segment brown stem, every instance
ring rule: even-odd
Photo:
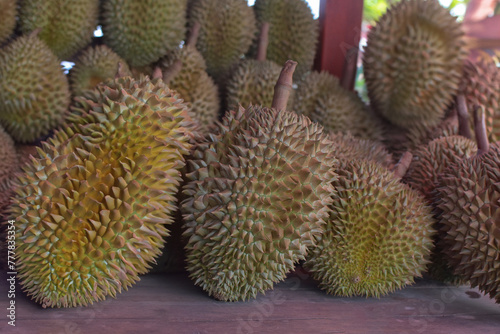
[[[182,69],[183,65],[182,61],[178,58],[176,61],[163,72],[163,80],[165,84],[169,84],[179,73]]]
[[[115,79],[116,79],[127,76],[127,74],[125,70],[124,65],[123,66],[122,62],[118,62],[118,66],[117,71],[115,75]]]
[[[274,95],[272,104],[272,108],[279,110],[285,110],[291,93],[293,90],[293,74],[298,63],[292,60],[288,60],[284,65],[281,71],[280,75],[276,84],[274,88]]]
[[[191,29],[189,37],[187,41],[186,46],[190,46],[195,47],[197,42],[200,30],[201,25],[199,22],[195,22],[192,28]]]
[[[477,106],[474,111],[474,123],[476,139],[478,149],[477,154],[478,156],[489,152],[489,142],[487,134],[484,106],[479,108]]]
[[[156,66],[153,71],[151,78],[154,79],[162,78],[163,77],[163,73],[160,67],[161,66]]]
[[[262,24],[260,33],[258,46],[256,60],[259,61],[265,61],[267,57],[268,38],[270,25],[268,22],[263,22]]]
[[[354,86],[355,76],[357,69],[357,65],[358,47],[353,47],[348,50],[345,56],[344,64],[343,68],[342,77],[340,82],[342,87],[348,90],[352,90]]]
[[[470,139],[473,137],[472,136],[469,124],[469,114],[465,97],[463,94],[459,94],[456,98],[456,107],[459,125],[459,135]]]
[[[407,151],[401,156],[401,157],[397,164],[392,168],[392,170],[396,175],[397,177],[402,178],[405,176],[411,163],[413,158],[413,154],[411,152]]]

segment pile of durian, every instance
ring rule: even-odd
[[[163,271],[174,263],[186,268],[192,280],[211,296],[224,301],[248,300],[270,289],[300,265],[317,281],[320,288],[337,296],[381,296],[412,283],[426,273],[437,280],[476,286],[500,303],[500,72],[493,61],[466,59],[468,50],[459,23],[435,0],[404,0],[392,6],[369,33],[363,64],[370,104],[364,102],[331,74],[311,70],[320,31],[305,0],[257,0],[251,8],[245,0],[22,0],[0,0],[0,210],[4,221],[15,220],[16,271],[24,291],[44,307],[86,306],[130,287],[149,271]],[[4,231],[0,245],[2,262],[6,262],[8,245]],[[60,65],[62,60],[75,63],[67,75]],[[98,24],[102,27],[103,37],[92,37]]]

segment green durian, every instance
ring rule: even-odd
[[[406,185],[401,183],[397,175],[375,162],[363,160],[341,160],[335,170],[340,177],[332,183],[336,191],[332,193],[332,210],[325,229],[316,246],[311,248],[307,260],[304,265],[310,272],[313,278],[319,281],[319,286],[328,293],[340,296],[355,296],[359,295],[379,297],[409,284],[425,270],[432,247],[433,222],[430,208],[426,204],[423,197]]]
[[[185,103],[159,79],[151,81],[147,78],[137,81],[127,76],[98,85],[86,101],[83,97],[70,118],[70,124],[59,131],[39,149],[39,154],[18,178],[16,191],[11,208],[11,215],[16,221],[16,245],[18,280],[26,292],[45,307],[67,307],[84,306],[116,294],[129,287],[139,279],[138,275],[147,272],[152,261],[159,255],[176,207],[176,195],[181,178],[179,169],[184,166],[184,157],[190,149],[189,138],[191,124]]]
[[[49,47],[57,57],[63,60],[68,60],[78,51],[87,46],[92,41],[93,33],[97,26],[99,10],[99,0],[74,0],[70,1],[62,0],[20,0],[19,21],[20,30],[23,34],[27,34],[39,28],[41,29],[39,36]]]
[[[227,301],[246,300],[273,288],[273,284],[284,279],[299,260],[304,259],[308,250],[320,235],[329,213],[331,183],[336,176],[332,169],[336,161],[329,150],[327,137],[320,126],[304,117],[288,111],[252,106],[246,109],[228,112],[216,132],[208,136],[207,140],[195,147],[192,160],[188,161],[189,171],[183,193],[187,198],[181,206],[185,221],[187,269],[195,283],[217,299]]]
[[[196,22],[200,24],[200,29],[199,36],[196,43],[196,47],[201,53],[206,61],[207,69],[208,74],[213,77],[216,83],[220,85],[224,82],[232,66],[239,61],[242,56],[247,52],[256,34],[256,26],[255,15],[252,9],[248,5],[247,0],[197,0],[192,2],[189,9],[189,23],[190,27],[194,26]]]
[[[78,96],[83,94],[89,90],[93,90],[99,83],[113,78],[117,75],[119,64],[122,65],[121,71],[124,76],[130,76],[131,72],[126,62],[106,45],[101,45],[97,46],[91,46],[84,50],[77,58],[74,65],[69,72],[69,80],[73,96]]]
[[[192,117],[199,122],[201,131],[206,132],[215,122],[219,117],[220,104],[218,88],[211,77],[207,74],[205,61],[199,51],[193,46],[187,45],[182,48],[178,48],[170,52],[160,60],[158,64],[163,71],[163,79],[167,82],[169,87],[177,91],[180,95],[189,105]]]
[[[45,135],[63,123],[70,101],[69,85],[61,67],[60,62],[47,46],[34,34],[19,37],[0,50],[0,123],[11,136],[18,142],[31,142]]]
[[[103,36],[105,44],[112,48],[115,52],[128,62],[130,66],[137,67],[144,66],[159,60],[169,50],[175,49],[185,37],[186,29],[186,12],[187,0],[103,0],[101,9]]]
[[[294,75],[295,81],[299,81],[306,72],[312,69],[313,64],[319,38],[319,28],[318,21],[314,19],[311,9],[306,1],[302,0],[256,0],[254,6],[255,14],[258,24],[258,29],[261,29],[262,24],[266,22],[270,24],[269,37],[269,42],[267,52],[267,59],[281,65],[290,59],[297,61],[298,65]],[[256,52],[256,42],[253,48]]]
[[[489,140],[495,142],[500,140],[500,70],[492,59],[477,59],[469,61],[465,63],[461,89],[466,99],[468,109],[472,110],[476,107],[483,107],[485,111],[486,124]]]
[[[437,0],[402,0],[389,8],[369,33],[363,59],[364,73],[369,96],[373,109],[390,122],[403,128],[411,128],[419,125],[429,127],[435,126],[440,123],[459,86],[462,73],[463,62],[466,56],[463,34],[460,24]]]
[[[17,5],[17,0],[0,0],[0,45],[8,39],[13,32],[16,25]]]
[[[332,132],[337,132],[350,133],[356,137],[377,141],[383,140],[382,124],[373,113],[369,112],[368,108],[356,93],[344,89],[340,84],[338,78],[326,72],[311,72],[301,81],[296,92],[294,102],[294,110],[299,113],[308,116],[312,120],[321,124],[328,130]]]
[[[486,293],[498,303],[500,303],[500,264],[498,260],[500,256],[500,230],[498,224],[500,220],[500,147],[498,141],[486,148],[478,140],[478,155],[459,161],[444,172],[436,189],[435,204],[439,211],[439,216],[443,238],[443,251],[449,260],[449,264],[455,275],[460,275],[465,280],[469,280],[471,285]]]

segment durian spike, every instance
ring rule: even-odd
[[[479,156],[483,154],[488,153],[489,149],[489,142],[487,134],[485,116],[485,111],[483,106],[479,107],[476,107],[474,111],[474,124],[476,140],[478,149],[477,156]]]
[[[152,74],[151,79],[156,79],[161,78],[163,77],[163,73],[160,67],[161,66],[156,66],[154,69],[153,73]]]
[[[353,47],[347,51],[345,57],[342,75],[340,82],[342,87],[347,90],[351,90],[354,84],[356,69],[357,71],[357,65],[358,47]]]
[[[257,52],[256,60],[259,61],[265,61],[267,57],[267,49],[269,41],[269,37],[268,39],[270,24],[267,22],[263,22],[261,28],[259,39],[259,42]]]
[[[293,89],[293,74],[298,63],[292,60],[288,60],[284,65],[281,72],[277,82],[274,88],[274,95],[272,104],[272,108],[279,110],[286,110],[287,104],[291,93]]]
[[[115,79],[121,78],[127,76],[124,66],[121,62],[118,62],[118,66],[117,71],[115,75]]]
[[[459,94],[456,98],[456,107],[459,125],[459,134],[464,137],[471,139],[472,137],[470,128],[469,123],[469,114],[465,97],[463,94]]]
[[[163,79],[164,83],[168,85],[170,81],[172,81],[179,73],[182,70],[183,64],[181,59],[177,59],[173,64],[164,71],[163,72]]]
[[[411,152],[407,151],[401,156],[401,157],[397,164],[392,168],[392,170],[396,175],[397,177],[402,178],[404,177],[411,163],[413,158],[413,154]]]
[[[197,42],[200,30],[201,25],[199,22],[195,22],[192,28],[191,29],[189,37],[186,43],[186,46],[190,46],[195,47]]]
[[[29,37],[37,37],[40,33],[42,30],[42,28],[40,27],[38,27],[29,34]]]

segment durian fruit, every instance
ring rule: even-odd
[[[465,63],[461,89],[466,99],[468,108],[471,110],[476,106],[484,107],[485,111],[486,123],[489,140],[495,142],[500,140],[500,70],[492,59],[479,58],[474,60],[469,61]]]
[[[216,132],[209,135],[206,140],[195,147],[192,159],[188,161],[189,171],[183,193],[187,197],[181,206],[185,222],[187,268],[193,281],[217,299],[227,301],[247,300],[272,288],[274,283],[283,280],[299,260],[304,259],[308,249],[315,243],[329,214],[330,195],[332,191],[331,182],[336,178],[333,167],[336,162],[329,147],[327,137],[320,126],[304,117],[277,107],[277,102],[272,109],[256,106],[227,112]]]
[[[271,107],[274,94],[273,89],[281,71],[281,66],[272,61],[266,60],[267,43],[268,37],[269,24],[264,24],[261,29],[261,34],[259,40],[262,42],[259,44],[260,52],[255,59],[244,59],[232,70],[226,86],[226,103],[228,108],[236,110],[239,104],[246,107],[252,104],[267,107]]]
[[[16,25],[16,21],[17,7],[16,0],[0,0],[0,45],[9,38],[9,37],[13,32]]]
[[[70,102],[70,95],[68,82],[57,58],[46,45],[34,34],[19,37],[0,50],[0,123],[11,136],[18,142],[31,142],[47,134],[63,122]]]
[[[18,158],[14,142],[12,138],[6,133],[2,127],[0,127],[0,217],[2,212],[8,204],[11,193],[11,184],[13,176],[13,173],[17,170],[19,165]]]
[[[306,0],[256,0],[254,8],[259,30],[264,22],[270,23],[269,38],[269,42],[267,54],[267,59],[280,65],[289,59],[293,59],[299,63],[296,70],[293,78],[297,81],[301,80],[302,76],[312,68],[319,38],[319,30],[318,21],[314,19],[312,12]],[[256,45],[254,45],[254,49],[256,52]]]
[[[444,252],[448,257],[456,275],[461,275],[465,280],[469,280],[471,285],[486,293],[498,303],[500,303],[500,264],[498,260],[500,256],[500,232],[498,224],[500,220],[500,147],[499,142],[489,145],[487,138],[484,114],[484,109],[476,115],[476,135],[478,146],[478,154],[468,159],[459,160],[452,168],[447,169],[440,179],[435,199],[444,236],[443,243]]]
[[[328,293],[340,296],[354,296],[358,295],[379,297],[413,282],[414,277],[419,277],[425,269],[432,246],[433,222],[430,208],[426,204],[424,198],[417,192],[400,182],[398,175],[375,162],[364,160],[341,160],[335,170],[339,176],[333,183],[336,190],[331,196],[333,200],[330,217],[317,245],[312,248],[304,265],[311,273],[312,277],[319,281],[319,286]]]
[[[208,74],[213,77],[216,83],[220,86],[224,83],[230,69],[248,50],[256,33],[256,26],[255,15],[252,9],[248,5],[247,0],[197,0],[192,2],[189,9],[189,24],[192,28],[196,22],[200,24],[200,32],[196,44],[197,49],[200,51],[206,61],[207,69]]]
[[[39,36],[49,47],[59,59],[69,59],[78,51],[83,48],[91,42],[94,31],[97,25],[99,10],[99,0],[74,0],[70,1],[60,0],[20,0],[19,23],[20,30],[23,34],[27,34],[39,28],[41,29]]]
[[[366,83],[371,104],[376,111],[390,122],[403,128],[409,128],[419,125],[428,127],[435,126],[443,119],[446,109],[458,89],[462,72],[462,66],[466,55],[463,34],[458,21],[436,0],[403,0],[391,6],[369,33],[363,61]]]
[[[69,72],[69,80],[73,96],[83,95],[87,91],[92,90],[101,82],[114,78],[117,73],[119,64],[123,65],[122,66],[123,75],[130,76],[131,72],[125,60],[124,60],[106,45],[99,45],[97,46],[90,46],[81,53],[76,60],[74,65]]]
[[[379,142],[366,139],[360,139],[348,133],[346,134],[338,132],[336,133],[330,133],[329,138],[333,142],[332,150],[337,158],[345,160],[357,160],[361,159],[370,160],[377,163],[382,166],[389,168],[393,167],[393,159],[391,154],[387,150],[385,146]]]
[[[350,133],[355,136],[364,139],[379,141],[383,139],[382,124],[374,114],[369,112],[368,108],[356,93],[347,90],[341,86],[338,78],[326,72],[311,72],[301,81],[296,92],[294,102],[294,110],[299,113],[306,115],[312,120],[317,122],[324,126],[328,131],[337,132]]]
[[[168,85],[172,89],[176,90],[189,106],[191,111],[191,116],[195,118],[200,125],[200,131],[206,133],[218,118],[220,108],[220,104],[218,88],[211,77],[206,73],[206,63],[201,54],[195,47],[198,32],[194,32],[194,37],[190,35],[190,41],[182,47],[169,52],[157,62],[163,74],[163,79]]]
[[[56,133],[39,151],[39,155],[18,179],[18,183],[10,214],[16,221],[17,258],[18,279],[24,290],[45,307],[69,307],[87,305],[128,288],[139,279],[138,275],[147,272],[150,264],[159,254],[175,209],[175,198],[181,178],[179,170],[184,166],[184,156],[189,152],[189,133],[191,124],[186,106],[181,99],[160,80],[143,79],[138,81],[127,76],[98,85],[87,100],[81,99],[79,107],[70,118],[71,123]]]
[[[119,55],[128,62],[130,66],[138,67],[147,65],[156,61],[168,51],[176,48],[185,37],[186,29],[186,12],[187,0],[102,0],[101,12],[104,43],[109,46]]]

